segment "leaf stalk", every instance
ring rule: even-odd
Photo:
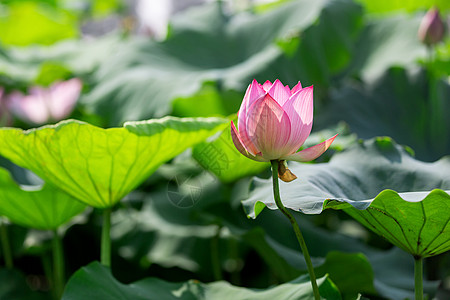
[[[415,263],[414,271],[415,285],[415,300],[423,300],[423,258],[421,257],[414,257]]]
[[[4,221],[0,219],[0,235],[3,253],[4,258],[6,267],[8,269],[13,269],[14,265],[13,264],[13,259],[11,250],[10,243],[7,226]]]
[[[316,300],[320,300],[320,296],[318,287],[314,270],[308,250],[304,239],[298,224],[294,217],[292,215],[284,206],[282,202],[280,197],[278,177],[279,160],[272,160],[271,163],[272,169],[273,189],[275,202],[278,208],[289,220],[293,228],[301,249],[306,262],[309,275],[313,290],[314,298]]]
[[[107,208],[103,210],[103,224],[102,228],[101,245],[101,262],[104,266],[109,267],[111,266],[111,239],[110,235],[111,221],[111,208]]]
[[[65,269],[64,260],[63,248],[61,238],[58,233],[56,228],[53,232],[52,249],[53,247],[53,274],[54,278],[53,279],[55,299],[61,299],[64,288],[65,281],[64,276]]]

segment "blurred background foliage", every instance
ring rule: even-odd
[[[76,77],[83,81],[83,89],[78,102],[70,116],[103,127],[121,126],[125,121],[141,120],[169,115],[184,117],[235,116],[246,88],[254,77],[260,82],[278,79],[292,87],[299,79],[304,86],[314,85],[315,101],[315,123],[310,143],[328,137],[329,132],[339,132],[340,136],[322,161],[364,139],[380,136],[389,136],[415,154],[416,160],[430,162],[435,161],[450,153],[450,41],[447,34],[441,43],[428,47],[419,41],[417,33],[422,17],[431,6],[439,7],[443,20],[449,19],[450,2],[442,0],[401,1],[397,0],[201,1],[156,1],[152,9],[144,1],[106,0],[84,1],[54,0],[1,0],[0,5],[0,84],[5,93],[22,92],[35,85],[47,87],[54,82]],[[277,212],[263,211],[257,220],[247,220],[240,201],[247,198],[251,175],[267,178],[267,165],[250,162],[230,147],[229,131],[225,131],[213,140],[200,144],[161,167],[137,190],[126,196],[113,213],[113,275],[122,282],[128,283],[150,276],[174,282],[195,279],[205,282],[226,280],[235,285],[254,288],[264,288],[289,281],[307,272],[298,252],[295,237],[287,221]],[[319,215],[295,214],[305,234],[319,277],[328,274],[346,299],[355,299],[359,292],[371,299],[404,299],[413,297],[413,262],[408,255],[362,227],[342,212],[328,210]],[[0,287],[0,299],[47,299],[49,295],[48,268],[50,235],[7,222],[15,266],[15,271],[1,270],[0,277],[12,283],[6,288]],[[101,220],[98,211],[90,209],[63,228],[67,278],[83,266],[98,259]],[[426,264],[426,291],[440,299],[448,299],[450,287],[450,257],[447,253],[429,259]],[[1,163],[20,185],[38,185],[42,183],[34,175],[5,161]],[[33,126],[13,115],[5,124],[27,129]],[[10,112],[2,103],[0,110],[2,118]],[[344,264],[353,266],[349,274],[342,273]]]

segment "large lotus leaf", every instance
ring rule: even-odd
[[[308,299],[308,297],[313,297],[311,285],[307,276],[303,276],[291,282],[263,290],[249,289],[233,286],[226,282],[221,281],[205,284],[195,280],[179,283],[174,283],[168,282],[155,278],[149,278],[127,285],[118,282],[111,274],[110,270],[101,265],[97,262],[94,262],[76,272],[68,282],[62,300],[95,299],[123,300],[127,299],[138,300],[147,300],[156,299],[160,300],[179,299],[185,300],[186,299],[261,299]],[[332,282],[326,277],[322,277],[317,280],[321,295],[326,299],[341,299],[339,292]]]
[[[376,233],[384,237],[400,248],[417,257],[426,257],[433,256],[450,250],[450,191],[434,190],[431,192],[400,193],[390,190],[384,190],[374,199],[366,209],[362,210],[356,208],[348,204],[333,201],[325,203],[325,208],[342,209],[361,223]]]
[[[149,176],[158,166],[219,130],[225,125],[226,120],[215,118],[180,119],[167,117],[162,119],[126,123],[123,128],[103,129],[83,122],[71,120],[61,122],[55,125],[25,131],[13,128],[6,128],[0,129],[0,154],[20,166],[30,169],[46,181],[52,183],[79,200],[92,206],[100,208],[111,207]]]
[[[418,158],[424,160],[435,160],[450,153],[450,120],[446,114],[450,109],[449,97],[450,93],[450,84],[445,80],[436,80],[428,84],[428,78],[424,71],[416,69],[391,68],[378,80],[372,84],[348,83],[338,90],[332,92],[329,105],[318,120],[319,126],[325,126],[342,120],[349,124],[350,128],[361,138],[369,138],[382,135],[391,136],[400,143],[405,144],[413,148]]]
[[[446,197],[444,192],[422,192],[438,188],[450,190],[450,161],[448,157],[433,163],[425,163],[414,159],[401,147],[388,138],[377,138],[360,144],[334,156],[327,164],[291,164],[291,171],[300,178],[290,184],[280,183],[281,196],[286,207],[309,214],[321,213],[327,200],[336,200],[344,203],[360,210],[368,209],[363,214],[371,214],[371,224],[380,221],[377,233],[381,233],[394,244],[415,255],[424,256],[434,255],[446,251],[450,245],[448,242],[450,233],[448,220],[450,197]],[[255,180],[255,188],[249,199],[243,202],[245,210],[250,217],[256,217],[265,206],[276,209],[272,194],[271,180]],[[384,201],[390,201],[398,205],[398,211],[387,205]],[[388,230],[397,234],[404,232],[404,236],[389,235]],[[376,209],[380,214],[375,218],[373,213]],[[385,217],[392,219],[388,222],[379,218]],[[420,203],[409,203],[410,199]],[[390,189],[400,192],[385,191]],[[430,214],[435,221],[430,221]],[[418,191],[423,193],[410,193]],[[373,204],[374,208],[368,210]]]
[[[352,43],[357,37],[353,25],[360,28],[361,10],[360,6],[350,1],[310,1],[303,0],[288,2],[267,13],[260,15],[245,13],[229,16],[224,15],[217,3],[192,9],[173,19],[169,36],[166,41],[159,43],[147,40],[131,40],[115,55],[115,64],[104,63],[95,74],[95,81],[100,83],[81,101],[96,112],[106,117],[111,124],[116,124],[121,121],[162,115],[169,111],[171,101],[176,98],[187,97],[198,91],[204,82],[209,81],[216,82],[224,91],[235,90],[242,92],[254,76],[261,81],[280,77],[285,83],[294,84],[300,79],[306,83],[323,75],[314,76],[308,73],[318,73],[317,65],[311,64],[306,72],[299,61],[294,59],[287,62],[282,58],[286,55],[277,43],[298,35],[302,31],[312,26],[319,28],[320,39],[309,33],[305,42],[304,51],[313,48],[313,53],[324,57],[321,70],[328,73],[327,63],[331,64],[333,74],[346,66],[352,56],[350,52]],[[311,60],[309,56],[303,59],[305,63]],[[347,32],[353,37],[348,39]],[[237,111],[237,105],[231,112]],[[339,46],[339,50],[331,51]]]
[[[12,178],[7,170],[0,168],[0,215],[5,216],[14,223],[31,228],[47,230],[55,229],[70,220],[70,219],[84,210],[86,206],[72,197],[58,189],[50,185],[45,185],[42,187],[20,187]]]

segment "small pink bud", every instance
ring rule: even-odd
[[[442,40],[444,36],[445,28],[442,20],[439,14],[439,10],[435,8],[431,8],[426,14],[423,18],[419,28],[418,35],[421,42],[427,45],[432,45],[438,43]]]

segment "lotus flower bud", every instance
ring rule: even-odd
[[[432,45],[438,43],[443,39],[445,30],[444,24],[442,20],[439,15],[439,10],[435,8],[431,8],[426,14],[423,18],[419,28],[418,35],[421,42],[427,45]]]

